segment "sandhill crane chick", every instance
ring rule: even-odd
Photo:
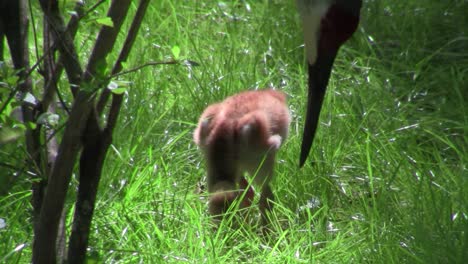
[[[271,210],[274,197],[269,183],[273,176],[275,157],[276,153],[286,138],[290,121],[290,117],[284,93],[269,89],[264,90],[248,91],[231,96],[220,102],[207,107],[201,116],[194,134],[194,141],[199,146],[203,153],[206,161],[208,190],[210,194],[209,207],[210,214],[219,218],[243,192],[242,188],[248,188],[243,175],[246,171],[250,176],[255,176],[254,183],[261,187],[260,206],[263,221],[266,222],[266,211]],[[249,188],[240,204],[240,207],[250,206],[253,196],[253,190]]]

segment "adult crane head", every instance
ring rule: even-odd
[[[334,60],[341,45],[356,31],[359,21],[360,9],[362,4],[362,0],[297,0],[297,6],[302,19],[303,28],[308,68],[308,97],[306,117],[303,135],[300,158],[300,166],[302,167],[308,156],[315,135],[321,108],[332,68]]]

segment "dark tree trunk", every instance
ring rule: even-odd
[[[6,36],[15,70],[19,70],[19,75],[20,79],[18,87],[20,92],[18,97],[21,101],[32,89],[32,82],[28,73],[30,69],[28,43],[28,23],[27,0],[21,0],[14,1],[4,0],[0,0],[0,39],[1,43],[0,47],[1,51],[0,60],[3,60],[3,37]],[[33,175],[32,192],[33,221],[35,226],[39,216],[42,199],[44,193],[46,182],[42,169],[42,162],[40,154],[40,131],[28,129],[25,136],[26,140],[26,145],[29,159],[32,164],[29,168]],[[22,114],[22,118],[24,122],[34,122],[36,114],[36,106],[32,105],[27,102],[23,102],[21,106]]]
[[[113,27],[105,26],[101,28],[85,71],[81,66],[73,41],[80,19],[84,13],[82,3],[77,1],[75,12],[67,27],[59,10],[58,0],[39,0],[44,16],[44,49],[43,56],[37,63],[41,68],[40,72],[44,78],[44,87],[41,101],[36,105],[22,103],[23,121],[28,122],[35,122],[36,117],[45,112],[55,113],[55,98],[59,98],[61,103],[69,114],[60,144],[55,137],[56,131],[39,123],[35,130],[27,130],[26,135],[27,151],[32,162],[30,167],[37,179],[33,180],[33,218],[34,222],[33,263],[85,263],[86,251],[98,187],[106,155],[112,140],[112,133],[117,121],[122,102],[122,95],[114,95],[104,88],[110,80],[110,76],[98,76],[98,66],[105,65],[107,55],[111,52],[122,24],[126,17],[131,0],[113,0],[109,9],[108,16],[113,20]],[[3,59],[3,36],[7,38],[15,69],[20,70],[19,99],[27,93],[32,93],[31,86],[28,47],[28,25],[27,0],[0,0],[0,59]],[[71,235],[67,255],[65,216],[65,199],[72,174],[80,151],[79,184]],[[136,14],[118,59],[112,70],[112,74],[120,73],[122,64],[127,58],[150,0],[141,0]],[[74,99],[71,111],[64,103],[57,85],[63,69],[65,69]],[[112,100],[106,122],[102,122],[101,115],[110,96]],[[94,107],[100,90],[103,90],[99,99],[98,108]],[[41,144],[41,134],[45,139],[45,150]],[[99,0],[88,12],[105,1]],[[105,128],[100,128],[100,123],[105,123]]]
[[[97,191],[102,169],[107,151],[112,141],[111,134],[106,130],[100,128],[96,118],[90,118],[85,132],[84,145],[81,155],[80,162],[80,175],[78,193],[71,236],[69,244],[69,256],[68,254],[69,263],[84,263],[93,213],[94,211]],[[93,111],[92,115],[97,114]]]

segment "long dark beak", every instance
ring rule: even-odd
[[[327,54],[319,54],[315,63],[308,65],[308,74],[309,78],[308,83],[308,97],[306,117],[301,148],[300,161],[300,167],[302,167],[307,159],[315,136],[323,101],[334,61],[338,50],[327,50]]]

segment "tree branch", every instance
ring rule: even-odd
[[[41,209],[39,220],[39,227],[36,233],[36,242],[33,248],[33,263],[56,263],[56,256],[55,245],[57,237],[58,227],[71,175],[81,144],[81,137],[85,128],[89,115],[93,105],[94,92],[87,90],[78,90],[64,133],[58,152],[56,160],[51,172],[48,186]],[[78,57],[70,35],[66,32],[63,24],[63,20],[59,12],[57,1],[51,0],[40,0],[41,6],[52,29],[56,37],[59,50],[63,56],[63,60],[70,84],[78,87],[81,81],[82,71],[78,61]],[[122,13],[118,13],[114,20],[116,26],[110,30],[106,27],[102,28],[91,57],[83,81],[89,84],[93,75],[96,71],[96,62],[105,57],[111,51],[113,43],[109,45],[105,43],[107,41],[114,42],[123,20]],[[129,5],[129,0],[121,1],[114,0],[111,7],[119,4],[126,11]]]
[[[85,126],[88,115],[92,106],[92,102],[93,94],[86,91],[80,91],[76,96],[58,152],[56,160],[51,172],[47,188],[42,205],[39,220],[39,224],[35,234],[36,238],[36,242],[33,247],[33,263],[56,263],[56,255],[55,246],[59,224],[69,183],[77,155],[80,149],[81,143],[81,136]]]
[[[56,42],[50,29],[50,25],[44,20],[43,46],[45,50],[50,50],[53,52],[48,52],[44,59],[43,74],[45,83],[46,83],[44,90],[44,99],[42,103],[42,107],[38,107],[41,113],[48,112],[55,114],[55,104],[49,104],[54,100],[57,89],[57,84],[58,78],[55,71],[58,66],[56,62],[53,50]],[[46,156],[42,158],[45,159],[45,174],[49,175],[55,162],[58,150],[57,138],[51,135],[55,134],[53,128],[39,124],[37,128],[39,130],[44,127],[46,138],[50,138],[46,143]],[[59,263],[64,263],[66,260],[66,232],[65,219],[66,213],[64,208],[61,215],[58,230],[56,245],[57,254]],[[42,185],[46,185],[44,181]],[[51,100],[48,103],[47,100]]]
[[[128,11],[128,8],[131,1],[129,0],[113,0],[109,9],[107,16],[111,18],[113,22],[113,27],[103,26],[100,31],[95,44],[83,78],[84,81],[87,82],[91,81],[95,76],[97,69],[99,63],[105,63],[106,58],[108,54],[112,49],[124,19]]]
[[[58,10],[57,0],[40,0],[41,6],[52,29],[71,85],[78,88],[74,91],[75,99],[63,135],[58,151],[56,159],[49,176],[49,181],[42,205],[39,218],[39,227],[35,234],[37,243],[33,245],[33,263],[57,263],[57,253],[55,249],[59,222],[63,209],[70,180],[79,151],[83,147],[80,160],[80,181],[73,225],[68,254],[68,262],[73,263],[80,263],[84,261],[98,184],[107,151],[112,141],[112,129],[101,129],[99,119],[94,104],[97,89],[109,80],[98,74],[105,63],[107,56],[113,48],[117,35],[126,16],[131,0],[112,0],[108,15],[113,20],[113,27],[105,26],[101,28],[85,71],[83,72],[78,61],[78,57],[69,32],[64,31],[63,20]],[[131,46],[123,57],[127,58]],[[53,76],[57,78],[57,70]]]
[[[134,18],[131,25],[129,32],[123,46],[118,58],[112,70],[112,77],[115,77],[122,69],[122,63],[126,61],[128,57],[130,51],[136,38],[136,37],[145,13],[150,0],[141,0],[138,8]],[[106,103],[107,103],[110,92],[106,87],[103,91],[99,99],[97,106],[97,111],[99,115],[103,113],[102,112]],[[117,108],[120,109],[120,106]]]
[[[105,158],[109,147],[112,141],[113,128],[102,130],[99,126],[99,114],[97,110],[93,110],[88,120],[86,133],[83,139],[84,145],[80,160],[80,182],[72,231],[70,239],[69,252],[68,258],[71,263],[83,263],[89,238],[89,232],[93,215],[98,187]],[[139,6],[128,35],[118,59],[113,69],[113,72],[120,71],[119,65],[126,59],[128,55],[149,2],[149,0],[142,0]],[[118,113],[120,109],[120,103],[119,108],[114,111]],[[112,18],[111,10],[108,15]]]
[[[60,78],[63,70],[64,56],[68,56],[68,54],[61,54],[56,64],[54,60],[54,67],[49,69],[51,76],[46,83],[44,90],[43,98],[41,102],[42,109],[48,109],[49,106],[53,101],[55,93],[58,93],[57,86],[56,85]],[[74,9],[75,13],[71,18],[67,26],[66,31],[69,32],[71,38],[74,39],[77,31],[78,26],[78,22],[82,17],[84,12],[83,9],[83,5],[81,1],[77,1]],[[58,45],[54,42],[49,46],[44,46],[47,47],[46,51],[44,55],[45,59],[46,58],[51,56],[48,54],[53,54]],[[70,85],[73,94],[76,94],[76,86]],[[64,106],[66,110],[68,110],[63,102],[61,102]]]
[[[5,1],[1,2],[0,17],[0,22],[3,31],[0,35],[4,34],[7,38],[13,63],[15,68],[19,73],[20,81],[18,86],[21,96],[24,96],[32,90],[32,83],[29,74],[29,66],[28,33],[28,27],[27,4],[26,0],[21,0],[17,1]],[[27,153],[31,159],[29,163],[34,170],[36,177],[40,178],[42,174],[41,165],[39,133],[37,130],[27,129],[25,134]],[[32,188],[33,190],[32,200],[33,212],[33,221],[35,226],[38,221],[43,187],[40,180],[33,180]],[[33,107],[23,100],[21,107],[23,122],[33,122],[35,117],[35,112]],[[3,38],[0,40],[3,42]]]
[[[170,61],[150,62],[145,63],[137,66],[128,70],[116,73],[111,76],[113,78],[123,75],[138,71],[139,70],[146,67],[150,66],[165,65],[173,65],[181,63],[179,62],[181,61],[171,60]]]
[[[57,40],[58,48],[61,54],[66,56],[62,56],[62,61],[66,71],[71,87],[77,87],[81,83],[82,70],[76,50],[70,32],[67,31],[62,17],[59,10],[57,0],[40,0],[40,4],[45,16],[45,18],[50,25],[55,39]],[[72,88],[72,92],[76,95],[77,90],[76,88]]]

